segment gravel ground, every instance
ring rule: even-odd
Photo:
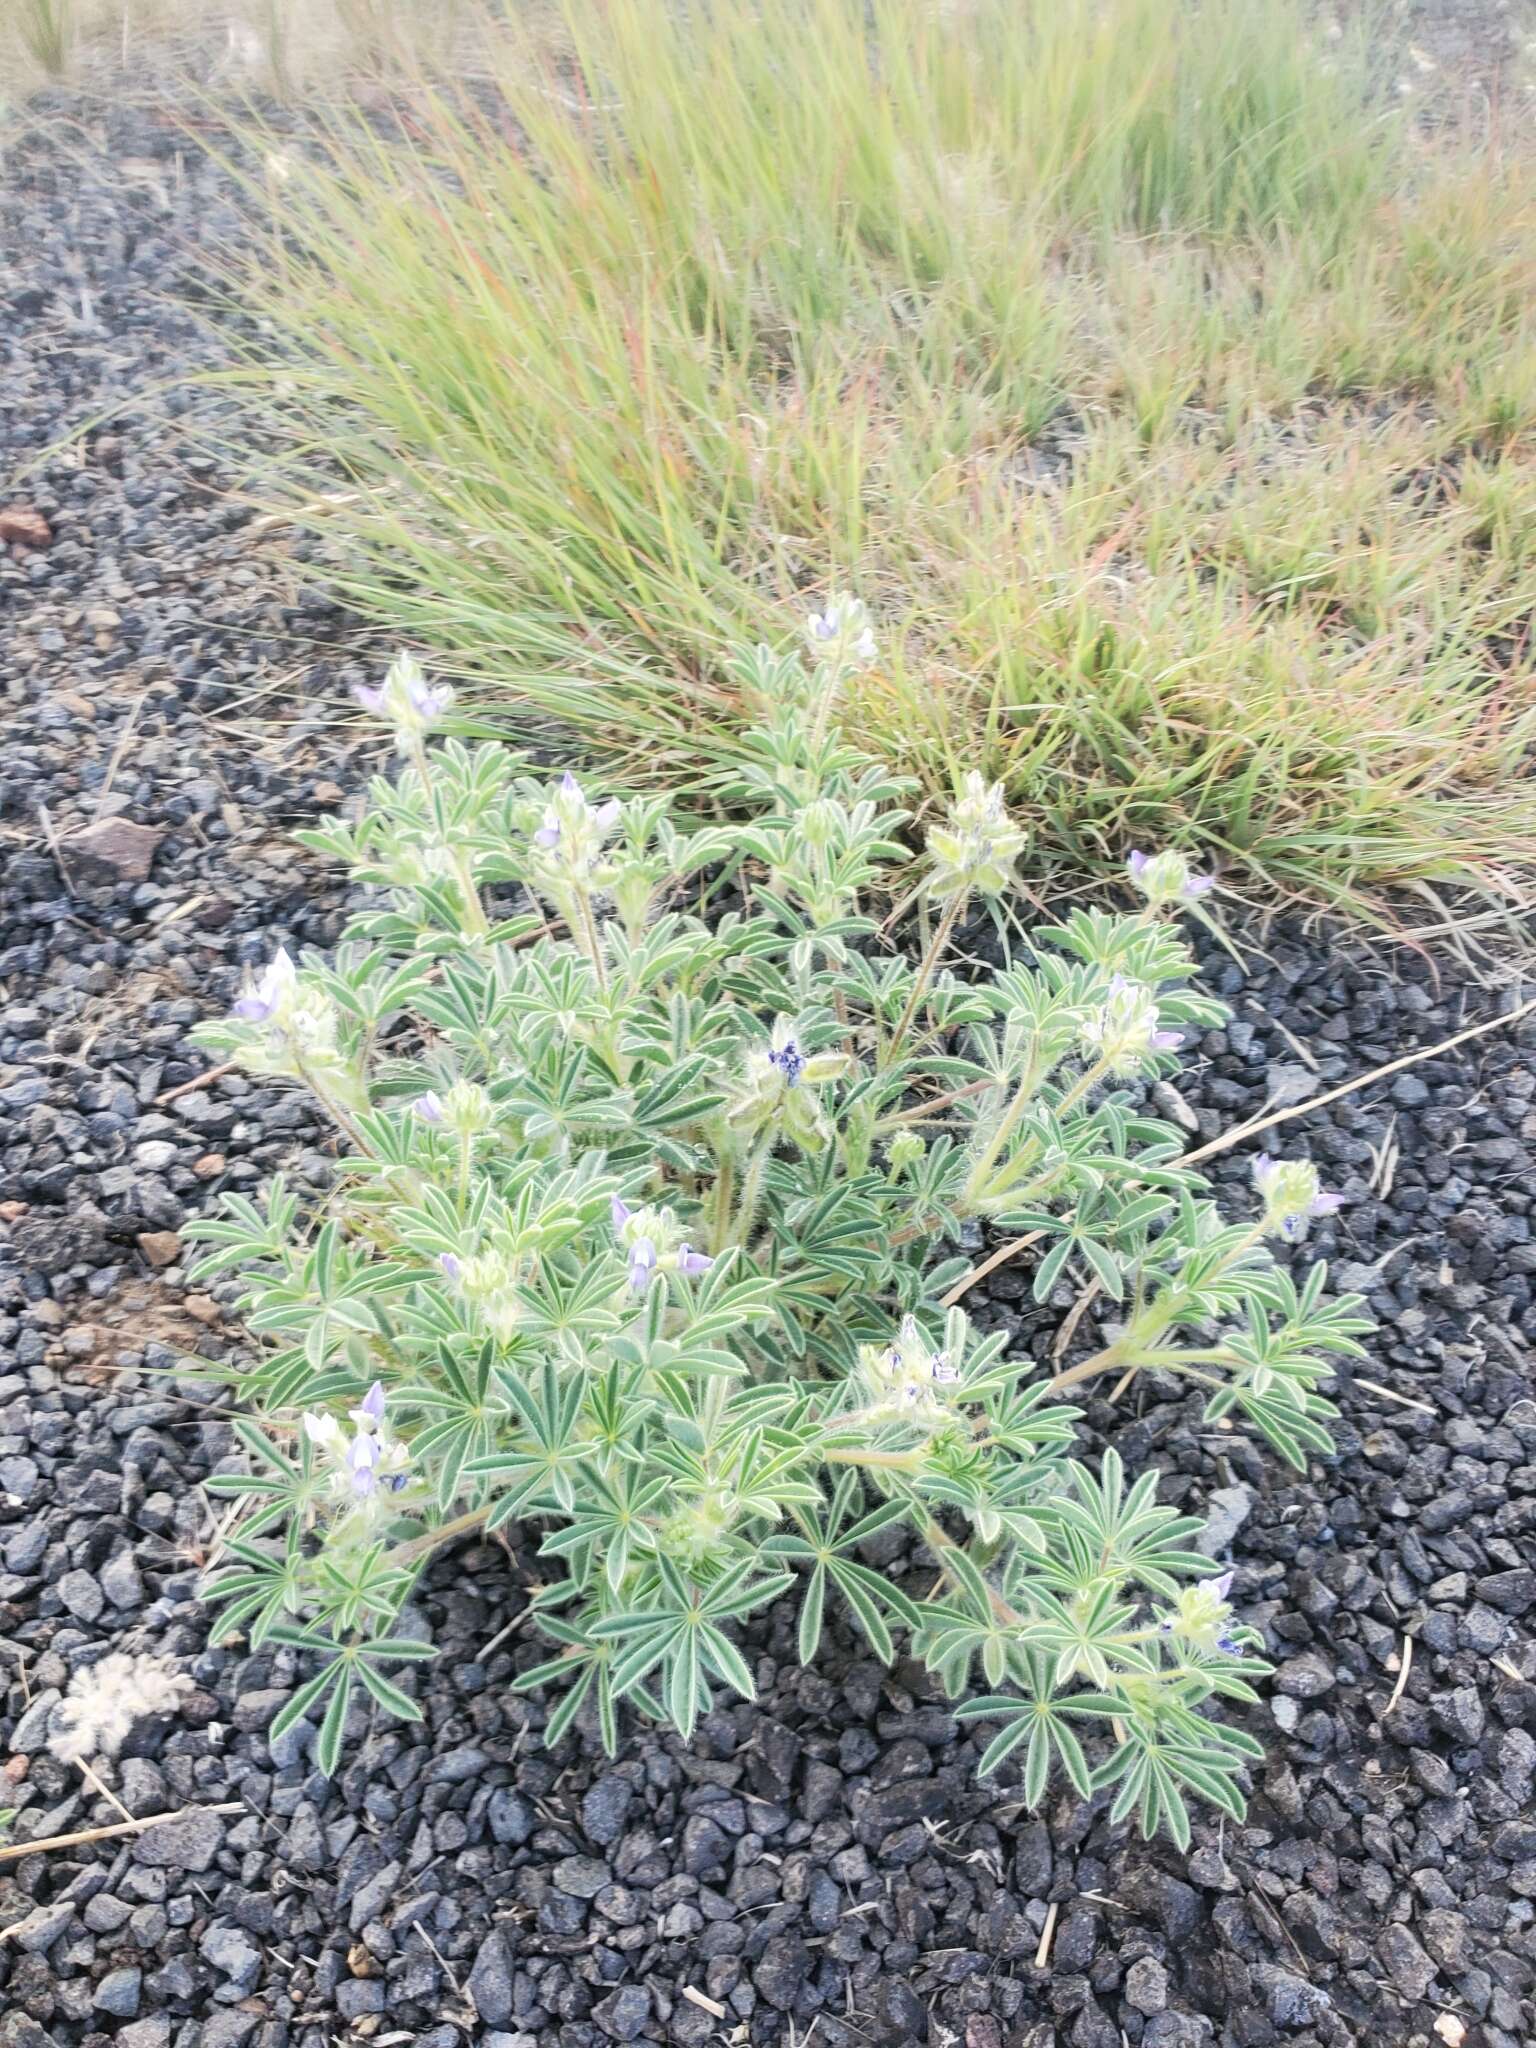
[[[974,1753],[919,1671],[837,1654],[802,1672],[785,1608],[747,1638],[762,1701],[712,1714],[691,1747],[649,1734],[608,1763],[585,1727],[550,1754],[538,1742],[546,1703],[508,1695],[507,1679],[539,1654],[520,1625],[530,1563],[491,1543],[437,1560],[412,1621],[443,1653],[417,1685],[426,1727],[357,1728],[342,1775],[328,1785],[312,1771],[307,1727],[273,1747],[265,1731],[297,1678],[290,1656],[210,1650],[194,1587],[215,1530],[198,1482],[237,1457],[226,1408],[179,1361],[234,1351],[225,1298],[189,1286],[176,1232],[220,1188],[254,1186],[279,1163],[317,1189],[329,1170],[300,1098],[230,1076],[200,1086],[185,1027],[228,997],[241,961],[335,938],[341,894],[286,836],[357,783],[336,617],[305,591],[303,562],[227,498],[198,438],[223,401],[202,391],[88,431],[5,498],[0,599],[9,717],[0,736],[0,1111],[0,1766],[21,1841],[113,1821],[114,1808],[45,1746],[68,1677],[119,1646],[165,1654],[196,1681],[178,1716],[142,1727],[106,1778],[132,1812],[200,1809],[144,1836],[0,1864],[0,2048],[322,2048],[352,2040],[426,2048],[591,2048],[613,2041],[1187,2048],[1373,2041],[1516,2048],[1536,2034],[1536,1655],[1533,1149],[1536,1145],[1536,1029],[1514,1025],[1307,1119],[1301,1131],[1350,1204],[1315,1241],[1382,1318],[1370,1365],[1343,1389],[1339,1455],[1298,1482],[1237,1430],[1203,1431],[1196,1406],[1155,1385],[1089,1412],[1093,1437],[1163,1471],[1166,1497],[1215,1513],[1211,1543],[1281,1668],[1250,1722],[1271,1745],[1243,1829],[1201,1823],[1191,1855],[1143,1845],[1067,1800],[1028,1817],[1010,1783],[977,1786]],[[36,453],[99,403],[216,357],[180,290],[202,242],[235,222],[224,178],[167,124],[60,104],[0,182],[5,245],[0,432],[11,457]],[[1205,1137],[1282,1091],[1314,1092],[1513,1003],[1410,958],[1389,964],[1284,930],[1205,964],[1237,1013],[1179,1084]],[[1006,1268],[972,1302],[1044,1357],[1056,1325]],[[898,1577],[923,1565],[898,1549],[880,1559]]]

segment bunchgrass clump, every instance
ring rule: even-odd
[[[729,826],[689,827],[662,795],[594,802],[570,775],[549,782],[499,746],[436,738],[451,695],[403,659],[365,703],[394,729],[401,769],[372,783],[362,818],[302,835],[378,891],[331,963],[275,958],[201,1041],[221,1055],[308,1086],[340,1136],[339,1176],[314,1215],[280,1182],[260,1201],[228,1197],[201,1272],[240,1274],[260,1357],[239,1382],[261,1419],[241,1425],[254,1469],[213,1482],[249,1510],[212,1585],[226,1631],[323,1658],[278,1717],[279,1730],[324,1705],[317,1756],[334,1769],[354,1696],[414,1719],[421,1710],[388,1667],[432,1652],[396,1633],[403,1604],[438,1545],[516,1521],[548,1564],[532,1609],[553,1653],[519,1682],[548,1692],[551,1742],[588,1702],[611,1749],[625,1708],[690,1733],[716,1692],[754,1694],[733,1625],[775,1599],[798,1599],[800,1656],[815,1659],[831,1602],[887,1662],[904,1638],[955,1695],[990,1687],[958,1711],[998,1722],[983,1769],[1016,1752],[1031,1805],[1057,1764],[1080,1794],[1115,1785],[1114,1812],[1188,1841],[1190,1795],[1237,1816],[1255,1741],[1202,1711],[1215,1696],[1247,1701],[1265,1664],[1194,1539],[1200,1524],[1156,1503],[1156,1473],[1128,1479],[1110,1450],[1093,1470],[1075,1453],[1073,1389],[1148,1372],[1184,1377],[1297,1465],[1329,1446],[1320,1380],[1365,1328],[1355,1299],[1327,1300],[1320,1266],[1298,1286],[1268,1249],[1335,1205],[1304,1161],[1259,1161],[1252,1217],[1225,1221],[1145,1090],[1223,1010],[1195,988],[1178,920],[1210,887],[1175,850],[1135,860],[1136,913],[1082,909],[1030,938],[1003,972],[961,980],[949,952],[967,909],[1009,901],[1024,837],[995,786],[971,772],[927,832],[916,874],[929,936],[916,960],[885,949],[868,905],[888,893],[909,824],[904,787],[849,739],[849,693],[878,655],[862,604],[839,598],[809,622],[810,664],[762,646],[731,661],[732,684],[751,708]],[[1035,1237],[1034,1297],[1092,1285],[1114,1320],[1052,1379],[943,1299],[962,1280],[961,1235],[979,1225]],[[870,1568],[860,1545],[899,1522],[928,1548],[938,1575],[909,1588]]]
[[[626,776],[699,786],[745,759],[751,711],[719,649],[771,633],[782,604],[853,574],[881,614],[883,656],[854,685],[859,731],[936,800],[972,765],[1037,819],[1041,860],[1081,872],[1153,838],[1219,861],[1228,880],[1357,902],[1389,885],[1471,881],[1495,891],[1536,852],[1529,766],[1536,711],[1528,621],[1536,593],[1529,518],[1536,220],[1527,165],[1425,145],[1349,36],[1327,44],[1286,0],[871,0],[723,0],[704,9],[638,0],[561,0],[488,35],[472,95],[443,82],[413,95],[400,127],[338,121],[318,162],[287,151],[273,231],[246,280],[291,457],[261,488],[329,538],[329,574],[360,607],[470,679],[479,707],[535,706]]]

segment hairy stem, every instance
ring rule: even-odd
[[[884,1049],[883,1066],[895,1059],[919,1009],[939,960],[947,944],[964,906],[965,898],[961,893],[947,903],[917,970],[907,1001],[892,1037]]]
[[[760,1200],[763,1177],[772,1146],[772,1138],[770,1133],[759,1141],[750,1158],[742,1180],[735,1222],[730,1228],[728,1243],[745,1247],[752,1230]]]
[[[407,1567],[448,1541],[482,1527],[491,1514],[491,1506],[487,1504],[476,1509],[467,1511],[438,1526],[396,1546],[384,1556],[383,1565],[390,1569]]]
[[[735,1177],[735,1162],[729,1152],[721,1154],[716,1184],[711,1235],[711,1249],[717,1255],[726,1249],[729,1242],[730,1224]]]
[[[935,1518],[928,1517],[921,1528],[923,1536],[938,1557],[942,1570],[955,1582],[955,1575],[945,1564],[945,1554],[963,1549],[946,1534]],[[1004,1597],[988,1584],[987,1588],[988,1600],[994,1617],[1001,1625],[1011,1627],[1022,1626],[1027,1618],[1012,1606]]]
[[[590,893],[578,884],[575,889],[575,899],[583,936],[583,946],[592,964],[599,989],[606,994],[609,986],[607,972],[602,951],[599,929],[593,910]]]

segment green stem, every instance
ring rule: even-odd
[[[936,1118],[938,1112],[996,1085],[990,1076],[985,1076],[962,1087],[931,1098],[908,1109],[891,1113],[878,1119],[873,1127],[875,1134],[911,1123],[926,1121]]]
[[[966,1198],[974,1202],[983,1196],[982,1182],[1034,1098],[1042,1077],[1032,1063],[1023,1077],[997,1129],[978,1158],[966,1184]],[[1107,1062],[1100,1058],[1080,1076],[1053,1107],[1053,1114],[1059,1118],[1074,1108],[1107,1071]],[[1033,1163],[1039,1149],[1037,1141],[1032,1148],[1027,1146],[1009,1166],[1008,1171],[985,1194],[993,1196],[1006,1191],[1009,1180]]]
[[[593,911],[590,895],[584,887],[575,884],[574,895],[584,936],[584,948],[593,966],[599,989],[606,995],[609,985],[605,962],[603,958],[598,926]]]
[[[383,1561],[384,1567],[393,1569],[409,1566],[445,1543],[481,1527],[489,1517],[492,1508],[488,1505],[467,1511],[438,1526],[400,1544],[385,1554]]]
[[[1047,1384],[1047,1392],[1053,1395],[1067,1388],[1110,1371],[1138,1371],[1146,1369],[1162,1369],[1180,1373],[1213,1386],[1224,1384],[1208,1374],[1191,1369],[1191,1361],[1212,1359],[1214,1354],[1202,1352],[1160,1351],[1156,1349],[1135,1349],[1124,1339],[1055,1376]],[[1242,1363],[1238,1360],[1223,1359],[1219,1362]]]
[[[466,930],[468,936],[482,938],[489,934],[491,926],[476,884],[467,854],[461,848],[452,848],[452,856],[464,906]]]
[[[445,828],[443,842],[451,858],[462,898],[466,933],[472,937],[485,937],[490,929],[490,923],[484,908],[468,857],[464,850],[452,844]],[[418,774],[429,809],[433,804],[429,759],[422,736],[418,733],[409,736],[410,756]]]
[[[728,1244],[735,1176],[735,1161],[730,1153],[722,1153],[715,1190],[714,1211],[711,1233],[711,1249],[717,1255],[726,1249]]]
[[[921,960],[906,1003],[893,1035],[885,1047],[881,1065],[889,1065],[895,1058],[913,1022],[927,990],[934,971],[964,906],[966,898],[963,893],[955,896],[947,903],[931,940]]]
[[[372,1158],[373,1151],[348,1109],[344,1108],[301,1057],[295,1051],[295,1066],[297,1073],[321,1107],[361,1154]]]
[[[892,1470],[911,1470],[920,1464],[926,1455],[927,1445],[919,1445],[906,1452],[870,1450],[850,1450],[815,1448],[814,1455],[824,1462]]]
[[[938,1557],[941,1568],[956,1583],[956,1575],[944,1564],[944,1554],[964,1548],[950,1539],[935,1519],[929,1516],[923,1525],[922,1534]],[[988,1584],[987,1588],[988,1600],[994,1617],[1002,1626],[1015,1627],[1024,1625],[1028,1618],[1010,1605],[1002,1595]]]
[[[749,1161],[742,1182],[735,1222],[731,1227],[728,1242],[745,1247],[751,1232],[760,1197],[761,1184],[772,1145],[772,1137],[770,1133],[760,1140]]]

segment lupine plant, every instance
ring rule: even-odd
[[[1329,1443],[1319,1381],[1365,1328],[1354,1300],[1327,1300],[1320,1266],[1299,1287],[1268,1250],[1331,1204],[1306,1163],[1261,1161],[1252,1219],[1226,1221],[1146,1091],[1224,1011],[1190,986],[1193,962],[1176,918],[1210,886],[1172,852],[1132,861],[1133,913],[1080,909],[1019,945],[1002,971],[958,973],[950,949],[967,913],[990,904],[1004,928],[1025,836],[976,775],[925,832],[901,809],[904,787],[839,728],[842,689],[878,653],[863,605],[842,597],[809,622],[805,656],[758,647],[735,659],[736,683],[760,721],[710,820],[683,821],[665,799],[593,802],[570,773],[551,782],[503,747],[441,736],[451,697],[403,657],[365,704],[393,730],[400,770],[371,784],[362,816],[302,835],[374,891],[333,960],[275,958],[201,1043],[310,1090],[338,1132],[338,1179],[312,1215],[282,1181],[204,1225],[206,1274],[240,1273],[260,1360],[242,1375],[252,1470],[215,1482],[248,1509],[212,1586],[226,1632],[318,1652],[325,1661],[277,1717],[282,1728],[324,1703],[317,1756],[333,1769],[353,1696],[418,1717],[387,1666],[432,1652],[397,1632],[402,1603],[439,1545],[516,1522],[547,1565],[531,1601],[552,1653],[517,1682],[550,1692],[549,1741],[587,1704],[611,1750],[626,1707],[690,1734],[716,1690],[754,1694],[734,1625],[793,1593],[801,1659],[815,1659],[831,1602],[886,1662],[902,1637],[954,1696],[987,1685],[957,1711],[998,1724],[981,1768],[1016,1754],[1031,1804],[1057,1764],[1080,1795],[1113,1786],[1113,1812],[1188,1842],[1190,1794],[1237,1816],[1255,1741],[1202,1711],[1215,1694],[1246,1701],[1265,1667],[1185,1519],[1106,1450],[1094,1471],[1075,1454],[1073,1390],[1151,1373],[1188,1380],[1298,1466]],[[1030,1237],[1038,1303],[1096,1297],[1112,1320],[1053,1377],[944,1303],[985,1229]],[[904,1524],[932,1562],[906,1585],[870,1567],[865,1545]],[[914,959],[888,945],[872,909],[901,893],[921,926]]]

